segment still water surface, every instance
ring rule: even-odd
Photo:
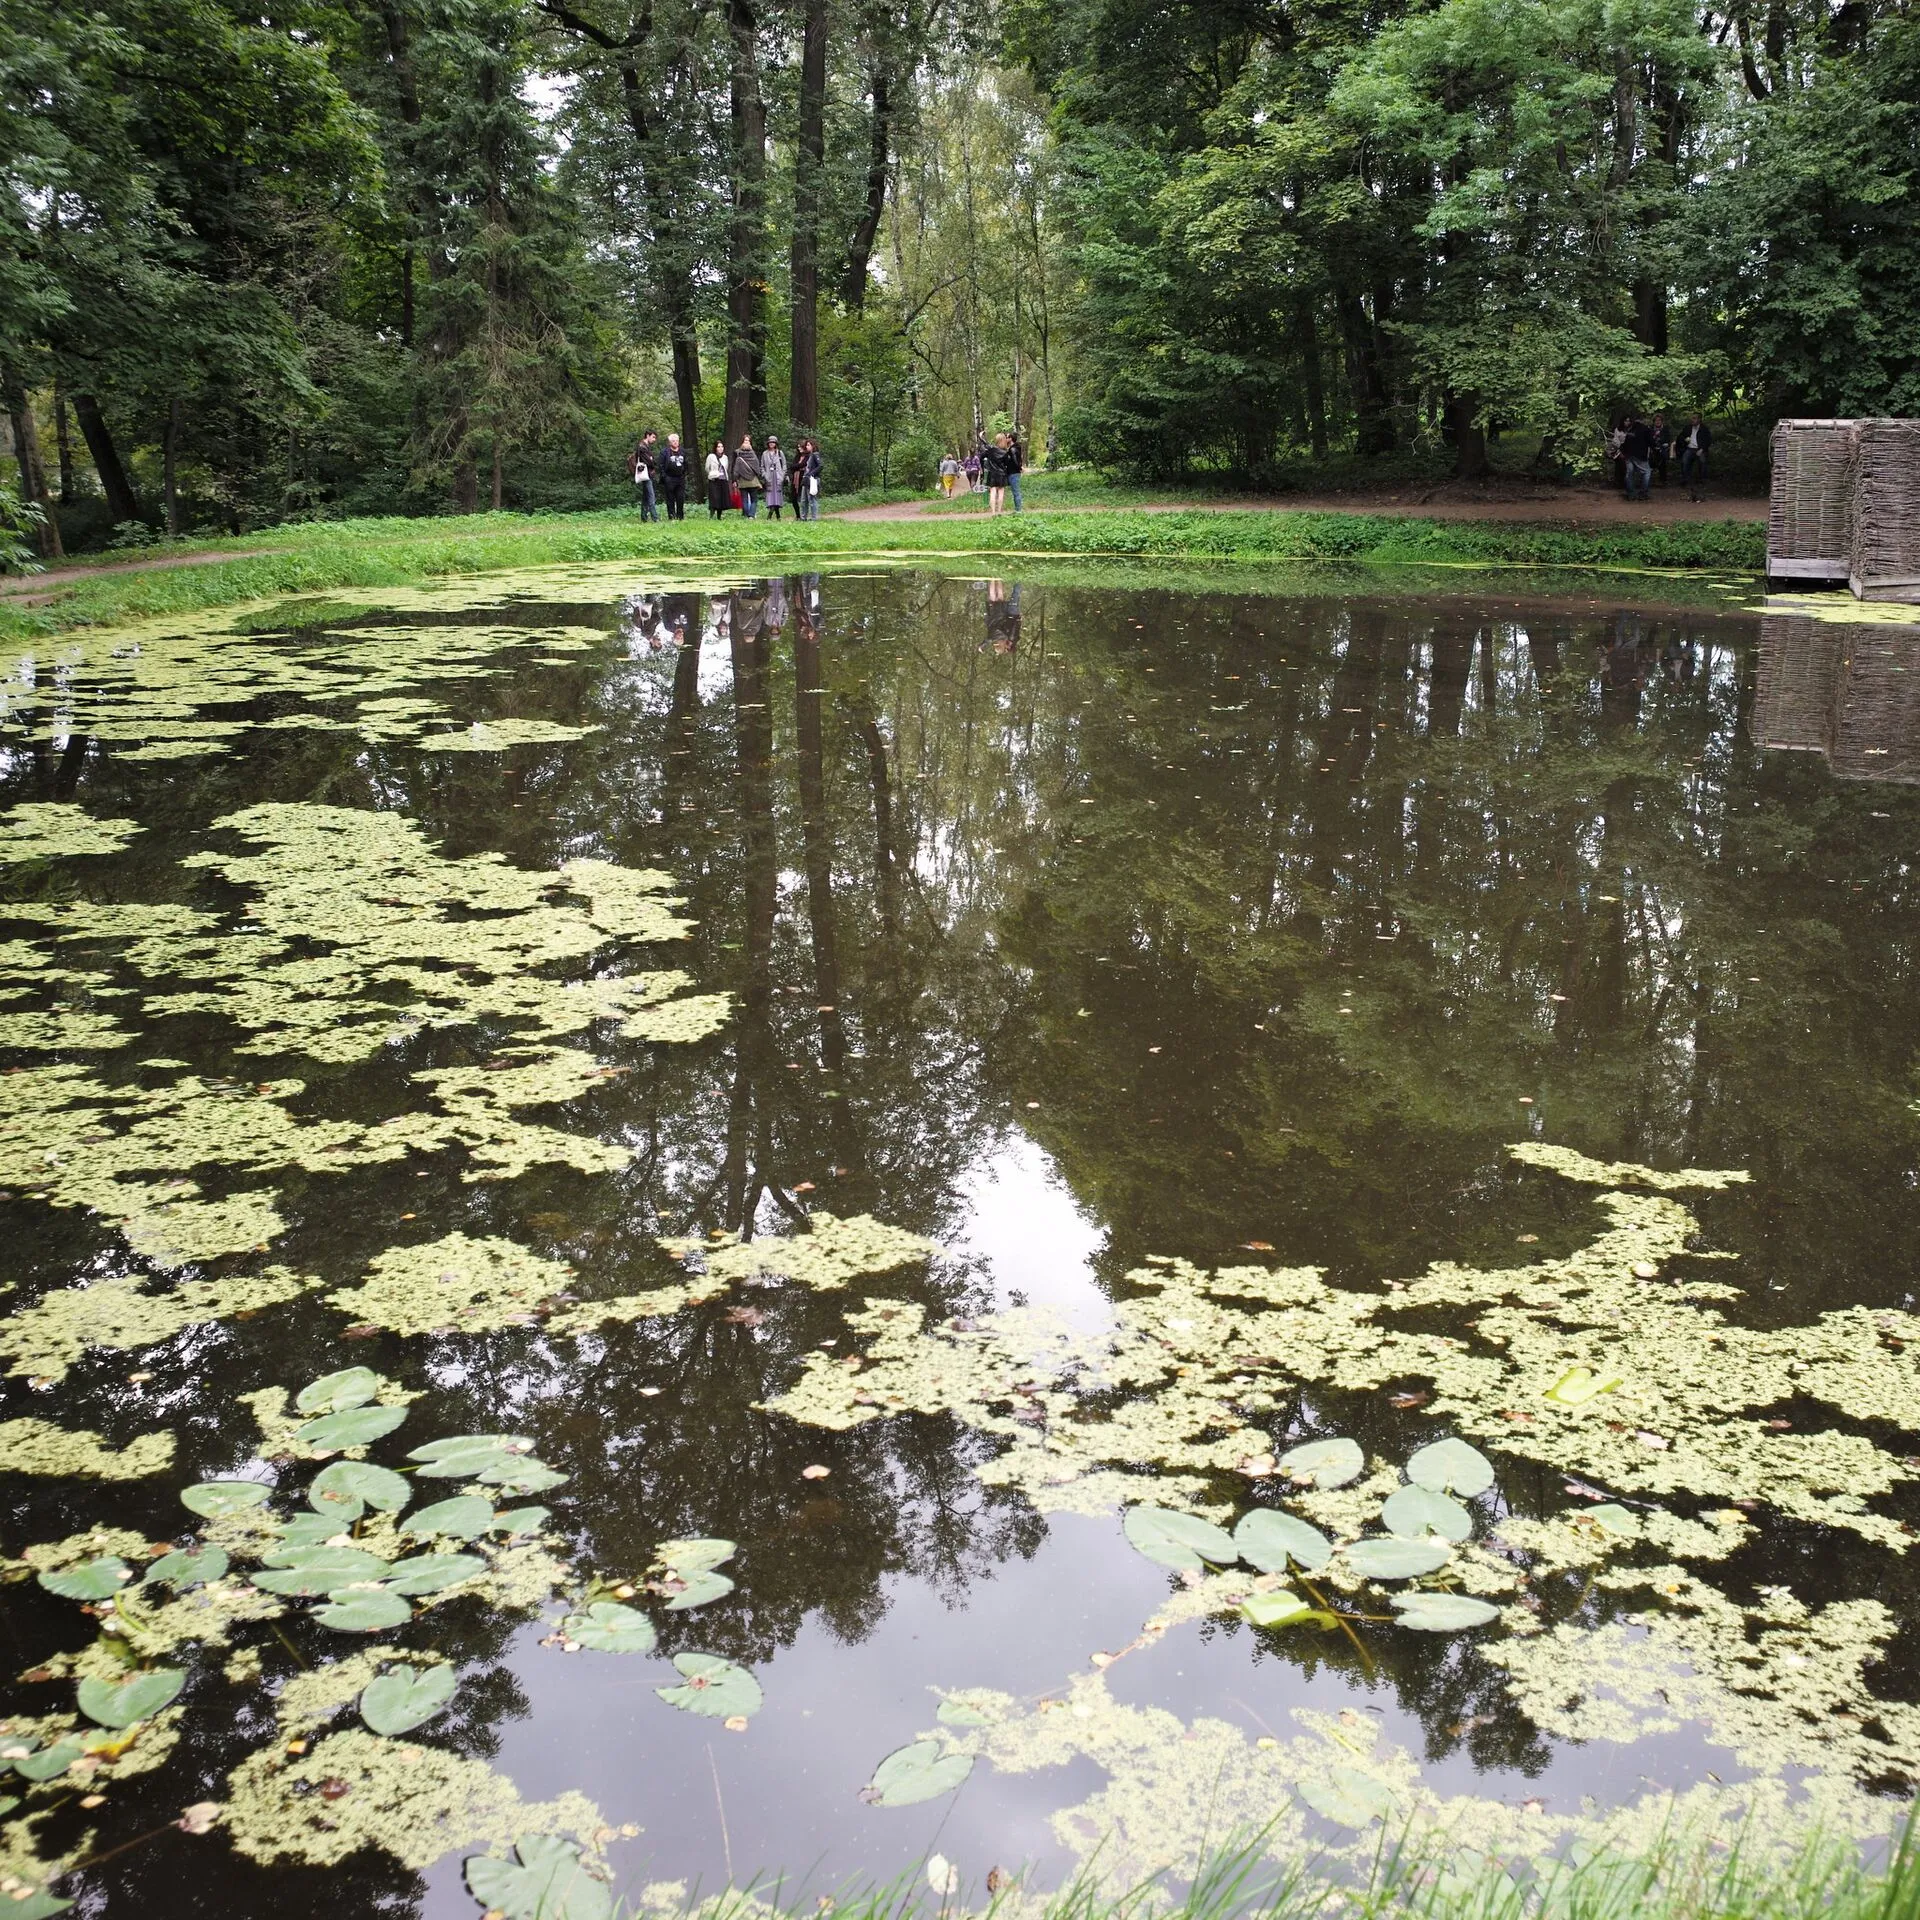
[[[1513,1161],[1526,1140],[1653,1169],[1745,1169],[1749,1183],[1678,1195],[1738,1288],[1725,1317],[1767,1331],[1852,1307],[1904,1317],[1919,1290],[1914,1134],[1920,653],[1909,630],[1684,608],[1360,594],[1336,582],[1266,596],[1164,590],[1143,579],[1008,581],[850,573],[671,591],[614,573],[379,606],[256,615],[259,655],[324,661],[345,643],[417,663],[409,694],[452,724],[539,720],[570,736],[468,752],[290,719],[333,697],[265,678],[180,696],[175,757],[127,757],[167,733],[88,704],[126,663],[46,646],[12,659],[1,805],[56,802],[144,828],[119,851],[14,864],[0,909],[171,902],[245,922],[249,882],[188,859],[244,851],[226,818],[266,803],[402,814],[446,860],[487,853],[542,874],[582,857],[670,874],[695,929],[653,958],[732,1000],[718,1032],[681,1045],[589,1036],[610,1077],[522,1116],[630,1153],[608,1172],[547,1163],[481,1182],[459,1147],[279,1177],[271,1248],[151,1269],[99,1210],[40,1201],[19,1177],[0,1203],[6,1307],[152,1270],[166,1286],[277,1265],[345,1289],[383,1252],[464,1232],[564,1263],[587,1301],[686,1283],[661,1236],[792,1235],[818,1207],[925,1235],[937,1254],[831,1291],[768,1285],[560,1340],[539,1324],[411,1336],[343,1321],[318,1291],[131,1350],[91,1348],[53,1385],[7,1379],[0,1415],[178,1444],[167,1472],[115,1483],[0,1475],[7,1553],[98,1523],[185,1541],[180,1486],[267,1470],[244,1394],[362,1364],[422,1396],[376,1462],[440,1433],[520,1433],[568,1482],[545,1494],[558,1555],[581,1574],[636,1577],[667,1538],[733,1540],[735,1590],[692,1613],[658,1613],[660,1654],[568,1653],[547,1643],[557,1617],[456,1599],[392,1637],[460,1663],[456,1707],[413,1737],[489,1762],[530,1801],[584,1792],[611,1826],[617,1883],[892,1875],[936,1847],[976,1882],[994,1865],[1068,1876],[1121,1805],[1086,1752],[1025,1773],[980,1763],[958,1793],[896,1811],[859,1798],[879,1759],[935,1726],[936,1689],[991,1688],[1031,1708],[1135,1636],[1180,1582],[1131,1548],[1113,1511],[1049,1513],[976,1473],[1008,1443],[956,1413],[905,1413],[836,1432],[766,1409],[816,1357],[859,1351],[844,1316],[870,1294],[923,1303],[930,1324],[1033,1308],[1098,1343],[1147,1259],[1320,1268],[1336,1288],[1374,1292],[1443,1260],[1489,1270],[1576,1252],[1597,1234],[1593,1190]],[[1287,1742],[1299,1708],[1368,1718],[1433,1792],[1569,1817],[1767,1770],[1684,1711],[1637,1741],[1543,1729],[1468,1635],[1252,1629],[1230,1613],[1181,1626],[1110,1672],[1112,1700]],[[8,1063],[81,1062],[111,1083],[139,1056],[242,1084],[300,1077],[296,1111],[362,1121],[419,1104],[406,1075],[496,1061],[505,1028],[426,1028],[357,1061],[258,1053],[217,1009],[148,1010],[159,986],[121,958],[34,1008],[104,1011],[136,1035],[131,1047],[39,1046]],[[215,1834],[165,1833],[62,1885],[95,1912],[473,1913],[456,1854],[417,1872],[371,1849],[330,1867],[246,1860]],[[41,1791],[40,1855],[106,1850],[226,1791],[235,1763],[275,1738],[273,1688],[345,1641],[293,1616],[235,1637],[263,1650],[258,1682],[189,1647],[179,1744],[84,1813],[74,1792]],[[1746,1509],[1755,1526],[1707,1571],[1741,1605],[1776,1585],[1814,1609],[1868,1597],[1910,1613],[1907,1559],[1856,1532]],[[1388,1386],[1284,1393],[1255,1422],[1275,1446],[1338,1432],[1392,1463],[1451,1427]],[[661,1704],[668,1654],[690,1648],[749,1667],[766,1699],[743,1733]],[[9,1677],[89,1645],[94,1622],[30,1582],[4,1590]],[[1476,1528],[1613,1492],[1483,1442],[1501,1472]],[[1920,1399],[1847,1413],[1793,1398],[1755,1416],[1913,1449]],[[1535,1586],[1534,1623],[1607,1621],[1630,1605],[1577,1570]],[[1898,1625],[1868,1665],[1875,1700],[1920,1696],[1914,1636]],[[1831,1774],[1901,1805],[1906,1745],[1895,1727],[1884,1767],[1836,1749]],[[1287,1501],[1272,1471],[1213,1476],[1212,1511]],[[3,1704],[23,1720],[70,1707],[62,1680],[10,1686]],[[1911,1519],[1910,1483],[1894,1468],[1874,1513]],[[50,953],[57,914],[0,929]],[[1664,1502],[1687,1516],[1730,1498],[1705,1484]],[[1838,1684],[1827,1711],[1877,1724]],[[1353,1832],[1302,1813],[1316,1846]]]

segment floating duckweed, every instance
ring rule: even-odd
[[[1521,1164],[1556,1173],[1565,1179],[1613,1189],[1640,1186],[1663,1192],[1691,1190],[1719,1191],[1749,1182],[1751,1176],[1744,1170],[1682,1170],[1662,1172],[1636,1163],[1603,1163],[1565,1147],[1534,1141],[1514,1143],[1508,1147],[1509,1157]]]
[[[40,859],[112,854],[123,849],[142,828],[130,820],[95,820],[78,807],[67,803],[23,803],[0,815],[0,864],[21,863]]]
[[[136,1275],[52,1291],[31,1307],[0,1322],[0,1358],[11,1360],[10,1373],[59,1380],[90,1348],[135,1349],[166,1341],[185,1329],[290,1300],[316,1283],[277,1267],[261,1273],[216,1280],[181,1282],[161,1292],[154,1281]]]
[[[172,1433],[162,1432],[139,1436],[116,1450],[92,1430],[70,1430],[30,1417],[0,1423],[0,1470],[47,1477],[82,1477],[113,1481],[138,1479],[165,1471],[173,1464],[176,1443]]]
[[[533,1322],[535,1308],[568,1285],[570,1269],[502,1238],[475,1240],[457,1232],[422,1246],[392,1249],[374,1259],[363,1285],[327,1295],[329,1303],[359,1320],[408,1335],[450,1330],[480,1331]]]
[[[229,1776],[225,1821],[237,1850],[258,1862],[293,1860],[316,1866],[333,1866],[363,1847],[378,1847],[417,1871],[457,1849],[500,1847],[527,1833],[566,1835],[590,1850],[605,1824],[596,1806],[576,1792],[548,1802],[525,1802],[510,1780],[478,1760],[349,1727],[322,1739],[298,1756],[276,1746],[250,1755]]]
[[[732,1235],[713,1240],[661,1240],[660,1245],[675,1257],[702,1256],[707,1276],[721,1282],[790,1279],[820,1291],[838,1290],[853,1278],[881,1273],[929,1258],[936,1250],[932,1241],[864,1215],[841,1219],[821,1210],[810,1217],[808,1233],[789,1237],[771,1237],[742,1242]]]
[[[505,718],[497,720],[473,722],[464,733],[423,738],[419,743],[422,751],[494,752],[526,744],[548,744],[573,741],[602,730],[596,725],[575,726],[529,718]]]

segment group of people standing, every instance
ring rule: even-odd
[[[987,492],[990,514],[1000,513],[1010,492],[1015,513],[1024,510],[1021,479],[1024,469],[1023,453],[1016,433],[1002,432],[989,439],[982,434],[962,457],[949,453],[941,459],[938,471],[942,497],[951,500],[964,479],[966,493]]]
[[[1706,476],[1712,434],[1699,412],[1693,412],[1685,425],[1670,424],[1663,412],[1656,411],[1649,420],[1632,411],[1618,418],[1608,434],[1607,453],[1616,484],[1621,485],[1626,500],[1650,500],[1650,488],[1656,472],[1663,487],[1668,483],[1670,466],[1676,463],[1694,501]]]
[[[818,444],[808,437],[799,440],[790,461],[776,436],[768,436],[763,450],[756,451],[750,434],[730,453],[723,438],[716,441],[705,461],[706,499],[710,517],[717,520],[731,509],[755,519],[763,502],[771,518],[779,519],[789,503],[800,520],[818,519],[823,463]],[[692,459],[677,433],[669,433],[663,446],[655,430],[646,431],[628,457],[629,473],[638,493],[642,521],[658,520],[662,504],[668,519],[684,520]]]

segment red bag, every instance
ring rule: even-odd
[[[737,511],[742,509],[743,505],[742,494],[736,486],[731,492],[731,508]]]

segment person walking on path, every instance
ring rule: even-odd
[[[961,474],[960,461],[949,451],[943,455],[939,464],[939,484],[944,498],[950,502]]]
[[[765,481],[765,503],[770,517],[776,520],[780,518],[785,499],[785,490],[788,474],[787,460],[776,437],[770,435],[760,459],[761,468]]]
[[[659,483],[669,520],[684,520],[689,461],[678,434],[670,433],[658,460]]]
[[[1691,413],[1689,425],[1682,431],[1679,441],[1682,478],[1688,486],[1690,499],[1696,502],[1700,499],[1699,487],[1706,480],[1711,434],[1699,411]]]
[[[733,457],[732,466],[733,487],[739,498],[744,518],[755,519],[766,482],[760,460],[752,445],[751,436],[743,438]]]
[[[1023,512],[1022,476],[1024,468],[1023,451],[1016,431],[1003,436],[1008,460],[1008,486],[1012,497],[1013,509],[1016,513]]]
[[[729,464],[723,440],[716,442],[705,463],[708,510],[712,519],[720,520],[731,503],[732,493]]]
[[[1632,415],[1626,423],[1622,449],[1625,465],[1625,497],[1629,502],[1637,498],[1643,501],[1650,501],[1652,430],[1648,423],[1637,415]]]
[[[979,491],[982,467],[978,448],[971,448],[961,463],[961,470],[967,481],[967,490],[970,495]]]
[[[658,520],[656,486],[658,454],[656,433],[649,428],[642,436],[629,459],[630,474],[638,492],[642,522],[652,522]]]
[[[982,459],[982,478],[987,491],[990,517],[999,515],[1004,507],[1009,474],[1010,455],[1005,434],[1000,434],[988,445]]]

